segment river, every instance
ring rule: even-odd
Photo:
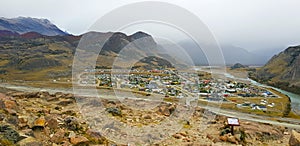
[[[281,89],[279,89],[275,87],[270,86],[262,84],[251,79],[248,80],[250,80],[252,84],[263,87],[266,87],[273,88],[273,89],[278,91],[286,95],[291,99],[291,103],[293,111],[298,114],[300,115],[300,95],[295,94]]]
[[[249,81],[252,83],[250,84],[256,85],[262,87],[266,87],[271,88],[280,92],[288,96],[291,100],[292,110],[299,115],[300,115],[300,95],[295,94],[281,89],[275,88],[277,87],[270,86],[263,84],[260,83],[253,80],[249,78],[239,78],[232,75],[228,73],[224,73],[224,75],[228,78],[236,79],[240,80]]]

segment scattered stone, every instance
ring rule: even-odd
[[[56,94],[54,95],[56,98],[60,98],[64,96],[64,93],[60,92],[56,92],[58,93],[54,93]]]
[[[19,116],[18,119],[18,126],[21,128],[27,126],[28,126],[28,118],[25,116]]]
[[[0,97],[0,109],[4,109],[6,111],[10,114],[12,115],[16,115],[17,112],[16,111],[18,110],[18,106],[15,100],[10,97],[7,96],[3,94],[1,94]]]
[[[65,139],[65,131],[62,129],[58,130],[51,138],[50,141],[57,144],[61,144]]]
[[[41,117],[39,118],[34,121],[32,129],[34,130],[39,129],[43,129],[45,127],[46,123],[46,121],[44,117]]]
[[[221,136],[218,138],[222,141],[227,142],[228,141],[228,137],[226,136]]]
[[[0,113],[0,121],[3,121],[5,118],[6,117],[5,114]]]
[[[238,142],[235,137],[235,136],[230,135],[229,137],[228,135],[227,141],[233,143],[234,144],[238,144]]]
[[[216,120],[212,120],[212,121],[207,122],[207,124],[216,124],[218,122]]]
[[[43,99],[48,99],[50,96],[49,92],[40,92],[39,91],[38,96]]]
[[[211,135],[209,134],[208,133],[206,137],[211,140],[213,140],[215,138]]]
[[[76,118],[72,116],[68,117],[67,116],[64,120],[64,122],[66,126],[69,130],[74,130],[74,131],[78,130],[79,126],[79,122],[78,122],[77,118]]]
[[[85,145],[86,144],[87,145],[89,141],[86,137],[82,136],[74,136],[76,137],[71,137],[70,139],[70,143],[74,145]]]
[[[152,119],[152,117],[151,116],[147,114],[148,115],[146,115],[142,118],[147,119]]]
[[[25,93],[24,96],[26,98],[39,98],[38,93],[39,92],[31,92],[29,93]]]
[[[64,100],[66,101],[62,101],[57,104],[58,105],[62,106],[66,106],[70,104],[73,104],[75,102],[72,100]]]
[[[106,111],[114,116],[122,116],[121,110],[118,108],[112,107],[108,107],[110,108],[106,108]]]
[[[49,118],[51,119],[47,120],[47,124],[50,129],[57,129],[59,124],[58,123],[57,119],[53,118]]]
[[[18,142],[17,145],[22,146],[43,146],[43,143],[32,137],[27,137],[29,138],[26,138]]]
[[[167,106],[162,106],[159,108],[159,112],[163,115],[168,116],[170,116],[171,113],[170,112]]]
[[[187,135],[187,133],[185,132],[180,132],[179,134],[183,136],[184,137],[188,136]]]
[[[219,138],[214,138],[213,141],[214,143],[221,142],[223,141]]]
[[[181,139],[183,137],[179,134],[174,134],[173,137],[177,139]]]
[[[24,134],[27,136],[31,136],[32,138],[33,134],[33,130],[31,129],[25,129],[20,132]]]
[[[292,146],[299,146],[300,144],[300,133],[299,133],[294,130],[292,130],[291,136],[289,140],[289,145]]]
[[[68,136],[68,138],[75,137],[76,135],[74,131],[71,131]]]

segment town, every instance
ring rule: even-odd
[[[101,89],[115,89],[139,93],[147,96],[154,95],[161,95],[167,100],[173,99],[175,102],[176,99],[196,97],[200,101],[218,103],[232,104],[235,108],[242,109],[256,110],[265,112],[268,111],[278,111],[277,104],[273,101],[281,97],[267,89],[256,86],[250,83],[246,83],[228,78],[226,80],[214,78],[213,79],[209,73],[200,71],[194,72],[189,71],[185,72],[180,72],[173,69],[135,70],[128,71],[119,69],[112,70],[110,69],[86,69],[85,72],[80,75],[79,85],[84,86],[95,86]],[[267,100],[272,99],[271,102]]]

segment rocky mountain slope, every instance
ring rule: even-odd
[[[49,36],[62,35],[67,35],[67,33],[59,29],[56,25],[52,24],[49,20],[45,19],[41,19],[26,17],[10,18],[12,19],[5,18],[1,17],[3,18],[0,18],[0,30],[5,30],[17,33],[22,34],[30,32],[36,32],[45,35]]]
[[[88,111],[95,111],[95,109],[103,108],[103,116],[108,117],[115,121],[121,122],[134,128],[138,127],[142,129],[147,125],[153,126],[165,122],[164,120],[169,119],[173,116],[174,109],[183,108],[182,105],[175,103],[172,104],[163,102],[151,111],[145,110],[139,110],[126,106],[117,100],[109,99],[103,99],[96,97],[76,97],[72,94],[57,93],[53,94],[46,92],[29,92],[27,93],[15,91],[6,91],[6,94],[0,93],[0,145],[11,146],[18,145],[22,146],[41,145],[72,145],[76,146],[87,145],[116,145],[120,146],[123,144],[111,140],[105,137],[104,131],[111,131],[116,135],[128,136],[122,133],[114,126],[98,127],[92,126],[102,121],[96,122],[99,116],[93,116],[93,125],[89,119],[82,115],[82,110],[76,102],[77,99],[83,102],[84,109]],[[225,146],[244,145],[271,145],[275,146],[288,145],[288,143],[299,144],[299,138],[298,133],[287,128],[269,124],[265,124],[240,120],[241,126],[235,127],[234,131],[235,135],[231,135],[229,126],[226,126],[226,117],[217,115],[214,119],[208,117],[216,114],[209,112],[198,106],[190,118],[184,119],[179,123],[182,127],[178,132],[170,133],[170,135],[161,140],[155,139],[153,145],[172,145],[176,146],[187,145],[197,146],[204,145],[221,145]],[[157,104],[150,101],[139,101],[139,105],[142,103],[146,105]],[[127,99],[131,103],[135,103],[138,101]],[[149,141],[152,142],[152,137],[149,136]],[[208,130],[202,130],[204,126]]]
[[[292,46],[277,55],[274,56],[266,65],[261,68],[254,74],[251,76],[261,82],[265,83],[290,91],[300,94],[300,46]]]
[[[5,30],[1,30],[0,33],[0,79],[5,80],[51,80],[63,77],[70,78],[72,69],[73,59],[77,47],[82,37],[89,34],[96,34],[98,39],[104,37],[109,36],[98,56],[96,64],[96,68],[111,68],[115,58],[119,55],[120,51],[126,46],[130,45],[130,50],[126,52],[122,57],[132,58],[138,56],[143,57],[148,55],[146,49],[155,51],[157,44],[150,35],[142,32],[138,32],[131,35],[127,35],[119,32],[114,33],[112,32],[104,33],[96,32],[92,32],[79,36],[66,35],[62,36],[48,36],[40,34],[36,32],[29,32],[21,35],[17,33]],[[159,65],[163,65],[167,67],[171,67],[171,64],[164,59],[151,56],[152,57],[147,57],[137,63],[135,67],[149,68],[158,66]],[[142,43],[131,43],[139,38],[144,38]]]

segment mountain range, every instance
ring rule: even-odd
[[[4,30],[9,31],[15,33],[22,34],[30,32],[35,32],[39,33],[43,35],[51,36],[60,35],[66,35],[69,33],[64,32],[57,27],[56,25],[52,24],[49,20],[45,19],[41,19],[26,17],[22,17],[12,18],[10,19],[1,17],[0,20],[0,30]]]
[[[184,53],[179,51],[173,51],[175,54],[169,54],[167,50],[177,49],[175,46],[157,44],[151,35],[140,31],[130,35],[119,32],[90,32],[77,36],[72,35],[64,32],[48,20],[43,19],[19,17],[14,19],[0,18],[0,79],[11,80],[47,80],[62,77],[71,77],[73,58],[80,41],[87,39],[86,46],[93,45],[92,41],[98,42],[105,41],[97,59],[96,64],[96,68],[111,68],[116,58],[122,58],[118,67],[125,66],[121,63],[131,62],[135,62],[134,68],[150,69],[159,66],[171,67],[175,64],[183,65],[179,58],[186,58],[182,54],[187,53],[195,65],[209,65],[204,53],[198,46],[190,42],[186,41],[179,42],[178,45],[183,48]],[[250,52],[242,48],[227,44],[221,44],[220,47],[223,53],[225,63],[229,65],[239,63],[246,65],[264,65],[262,68],[251,74],[251,77],[261,82],[265,83],[291,91],[299,93],[300,81],[300,59],[299,55],[300,51],[300,46],[289,47],[284,51],[273,57],[268,61],[268,57],[273,53],[268,52],[260,53]],[[134,61],[139,58],[144,58],[136,62]]]

